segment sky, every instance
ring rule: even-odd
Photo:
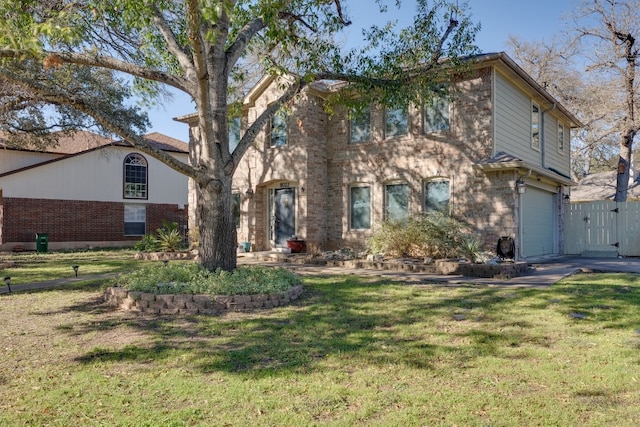
[[[565,28],[563,17],[570,13],[574,5],[574,0],[468,0],[472,21],[481,24],[481,30],[476,36],[476,44],[483,53],[504,51],[510,34],[527,41],[548,40]],[[415,7],[415,0],[402,0],[402,8],[398,11],[394,9],[381,16],[374,0],[342,0],[353,23],[352,27],[345,35],[346,42],[357,41],[360,35],[360,28],[365,25],[385,22],[390,19],[398,19],[401,25],[410,23]],[[148,111],[152,125],[148,132],[157,132],[188,142],[188,129],[186,124],[176,122],[172,118],[195,112],[193,104],[187,95],[180,93],[175,93],[172,98],[156,108]]]

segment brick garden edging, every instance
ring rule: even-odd
[[[303,291],[302,285],[297,285],[283,292],[267,294],[247,295],[218,295],[158,294],[138,292],[119,287],[110,287],[105,290],[104,298],[107,304],[124,310],[163,315],[184,314],[193,315],[198,314],[217,315],[225,312],[251,309],[272,308],[285,305],[299,298]]]
[[[436,269],[438,274],[449,275],[458,275],[474,277],[502,279],[507,280],[525,273],[528,269],[528,264],[522,261],[514,262],[508,262],[493,264],[478,264],[465,262],[461,262],[457,259],[440,259],[435,261]]]

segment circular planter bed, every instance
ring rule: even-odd
[[[244,295],[217,295],[157,294],[133,291],[120,287],[110,287],[105,290],[104,298],[107,304],[124,310],[155,314],[170,315],[180,314],[191,315],[199,314],[216,315],[231,311],[272,308],[282,306],[299,298],[303,291],[301,284],[290,288],[286,291],[268,294]]]
[[[194,259],[194,254],[191,252],[139,252],[134,255],[135,260],[150,260],[154,261],[175,260]]]

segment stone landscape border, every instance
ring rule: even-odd
[[[297,285],[283,292],[251,295],[217,295],[201,294],[197,295],[181,294],[157,294],[132,291],[122,287],[110,287],[105,290],[104,297],[106,303],[111,306],[117,307],[123,310],[144,313],[167,315],[183,314],[188,315],[204,314],[209,315],[218,315],[227,312],[257,309],[264,309],[273,308],[285,305],[297,299],[302,295],[303,289],[302,285]]]

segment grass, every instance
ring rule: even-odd
[[[93,289],[59,290],[1,296],[0,301],[0,340],[4,357],[0,361],[0,425],[211,426],[413,425],[506,426],[556,425],[569,426],[634,426],[640,424],[640,311],[640,278],[635,275],[578,275],[547,289],[522,289],[473,286],[447,287],[409,285],[351,277],[306,277],[304,298],[287,307],[215,317],[148,317],[112,310],[101,304],[100,294]]]
[[[74,277],[75,273],[72,266],[79,265],[78,276],[98,274],[117,273],[130,271],[138,268],[146,263],[134,259],[135,251],[127,249],[122,250],[97,250],[81,252],[53,252],[41,253],[29,252],[0,255],[0,263],[12,262],[16,264],[9,268],[0,269],[0,279],[7,276],[11,276],[11,284],[17,284],[34,283],[64,278]],[[4,285],[0,281],[0,286]]]

